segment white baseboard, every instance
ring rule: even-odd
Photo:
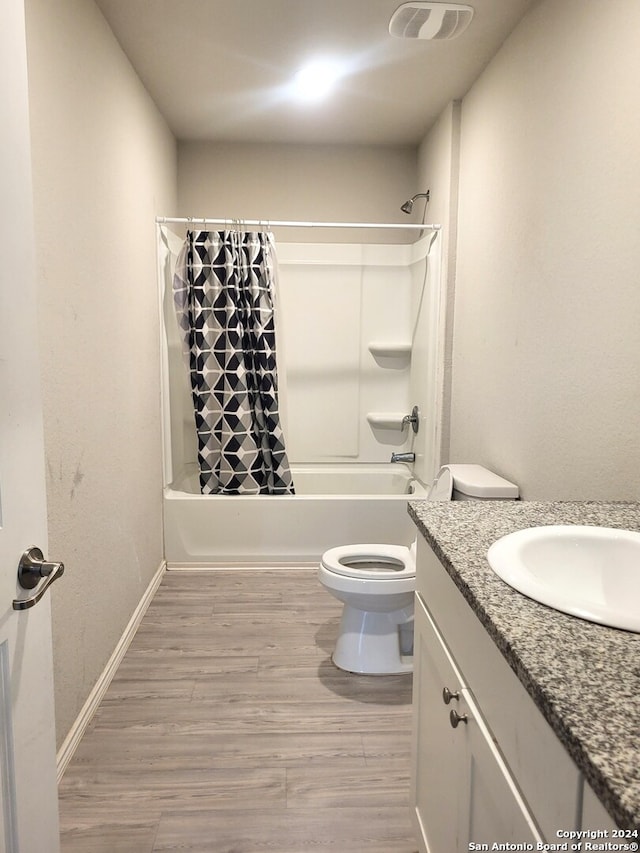
[[[59,783],[103,697],[113,678],[159,585],[166,570],[166,562],[163,560],[145,591],[108,662],[61,746],[57,754],[57,779]]]
[[[187,563],[167,562],[167,572],[205,572],[251,570],[294,569],[318,569],[319,559],[311,562],[307,559],[295,560],[272,560],[250,561],[227,560],[223,561],[209,561],[205,563]]]

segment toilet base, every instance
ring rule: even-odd
[[[340,630],[332,660],[337,667],[343,670],[358,674],[383,675],[409,673],[413,671],[413,657],[408,648],[412,651],[413,619],[413,606],[390,612],[378,612],[362,611],[345,603],[342,615]]]

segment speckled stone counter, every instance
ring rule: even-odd
[[[560,613],[523,596],[496,576],[485,558],[489,545],[502,536],[522,528],[552,524],[589,524],[640,531],[640,503],[490,501],[484,502],[431,502],[409,501],[409,513],[445,568],[614,820],[624,829],[640,828],[640,634],[609,628]]]

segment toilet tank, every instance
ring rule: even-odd
[[[519,498],[519,490],[518,486],[478,464],[451,464],[443,467],[449,469],[453,482],[452,500],[513,500]]]

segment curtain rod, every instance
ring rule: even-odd
[[[289,227],[312,228],[316,227],[329,228],[356,228],[401,229],[432,231],[441,231],[441,224],[389,223],[366,223],[295,221],[263,220],[215,219],[190,217],[184,218],[156,217],[156,224],[181,224],[204,225],[251,226],[264,227],[268,229],[272,227]]]

